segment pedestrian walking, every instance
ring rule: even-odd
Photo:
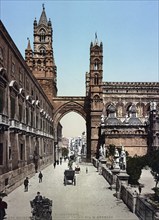
[[[62,165],[62,157],[60,157],[60,165]]]
[[[28,191],[28,187],[29,183],[28,177],[26,177],[26,179],[24,181],[24,192],[27,192]]]
[[[88,168],[86,166],[86,173],[88,173]]]
[[[5,218],[6,214],[5,208],[6,209],[7,209],[7,205],[8,206],[6,202],[2,201],[2,198],[0,198],[0,220],[3,220]]]
[[[140,183],[138,187],[139,193],[140,195],[142,190]]]
[[[56,160],[54,163],[54,168],[56,168]]]
[[[39,179],[39,183],[43,182],[42,181],[43,175],[40,170],[38,177]]]

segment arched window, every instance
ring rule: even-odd
[[[94,77],[94,84],[97,85],[98,85],[99,81],[97,72]]]
[[[97,59],[94,64],[94,70],[98,70],[98,64]]]
[[[43,29],[41,29],[40,32],[40,42],[45,42],[45,38],[46,38],[45,34],[45,30]]]
[[[41,65],[41,60],[39,60],[37,61],[38,65]]]
[[[40,50],[40,54],[44,56],[46,53],[46,51],[44,47],[41,47]]]

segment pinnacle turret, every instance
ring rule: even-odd
[[[30,43],[30,39],[28,38],[27,37],[28,43],[28,45],[26,50],[32,50],[31,47]]]
[[[46,16],[44,4],[43,5],[43,10],[40,18],[39,21],[38,25],[42,24],[47,26],[48,25],[47,16]]]

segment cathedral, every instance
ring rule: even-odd
[[[137,155],[143,155],[152,150],[158,149],[159,145],[159,117],[158,113],[159,107],[159,83],[155,82],[103,82],[103,44],[99,42],[96,34],[94,41],[90,45],[90,65],[89,70],[86,74],[86,95],[83,97],[59,97],[57,94],[57,69],[54,58],[53,43],[53,31],[51,19],[47,19],[44,4],[40,18],[33,21],[33,35],[34,37],[33,48],[28,37],[28,44],[25,53],[25,60],[22,56],[2,22],[0,20],[0,191],[4,190],[11,191],[21,184],[26,176],[30,177],[40,170],[52,163],[56,160],[56,153],[58,145],[62,135],[62,127],[59,120],[66,114],[73,111],[81,115],[86,120],[87,152],[87,160],[98,156],[100,146],[105,146],[114,145],[118,147],[124,146],[126,151],[132,156]]]

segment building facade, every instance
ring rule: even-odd
[[[49,164],[53,161],[54,148],[53,123],[52,119],[53,117],[53,107],[48,98],[41,87],[29,68],[7,31],[0,20],[0,191],[5,189],[11,190],[21,183],[22,183],[25,177],[33,175],[36,171]]]

